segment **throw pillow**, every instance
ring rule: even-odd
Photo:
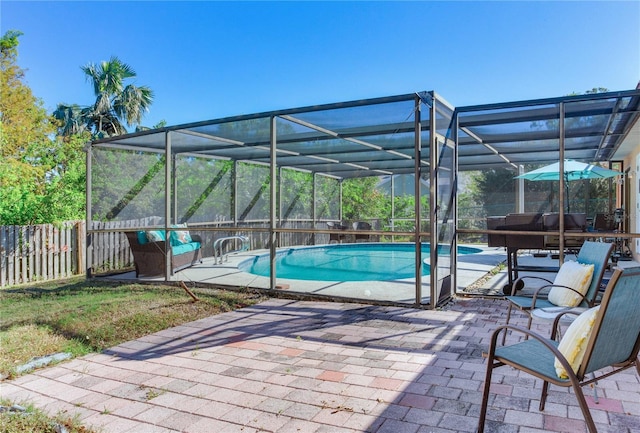
[[[146,232],[142,231],[137,231],[136,233],[138,241],[139,244],[142,245],[146,244],[148,241]]]
[[[147,238],[149,242],[158,242],[167,240],[165,238],[164,231],[155,230],[153,231],[148,231],[147,234]]]
[[[562,338],[559,344],[558,349],[567,360],[575,373],[581,364],[585,354],[587,342],[591,334],[594,323],[600,306],[596,306],[580,314],[571,324]],[[558,378],[568,378],[567,372],[562,366],[556,357],[554,364]]]
[[[570,287],[584,295],[590,286],[594,271],[594,264],[587,265],[578,263],[574,261],[567,261],[561,267],[554,280],[554,285]],[[577,306],[583,299],[574,292],[563,287],[553,287],[548,294],[548,300],[552,303],[559,306],[572,307]]]
[[[181,231],[172,231],[170,234],[170,242],[172,246],[175,246],[185,244],[192,242],[192,239],[188,230]],[[178,228],[186,228],[186,224],[178,224],[171,227]]]

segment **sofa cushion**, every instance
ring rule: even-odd
[[[177,231],[172,231],[170,234],[170,244],[173,246],[177,246],[189,243],[193,241],[188,230],[179,230]],[[172,228],[186,228],[186,224],[176,225],[172,226]]]
[[[177,245],[172,247],[172,252],[174,256],[198,250],[200,247],[200,243],[198,242],[191,242],[189,243]]]
[[[148,242],[156,242],[165,241],[166,239],[164,230],[154,230],[146,232]]]

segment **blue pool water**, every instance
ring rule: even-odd
[[[279,250],[276,255],[276,273],[278,278],[284,278],[304,280],[339,281],[388,281],[415,277],[415,245],[408,243],[361,243],[359,244],[341,244],[312,247],[292,248]],[[242,271],[262,276],[270,276],[270,262],[269,253],[241,262],[238,267]],[[479,248],[458,247],[458,255],[482,252]],[[422,244],[422,261],[430,256],[430,244]],[[428,275],[430,271],[429,265],[423,264],[422,275]],[[448,254],[448,247],[440,246],[440,253]]]

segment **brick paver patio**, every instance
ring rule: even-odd
[[[52,413],[63,411],[106,433],[183,432],[191,433],[260,432],[338,433],[343,432],[412,433],[475,432],[485,368],[481,355],[495,326],[504,322],[505,300],[476,298],[456,301],[440,311],[366,305],[273,299],[251,307],[203,319],[128,342],[100,354],[94,354],[46,368],[1,384],[1,397],[18,402],[30,402]],[[494,373],[487,432],[583,432],[586,428],[573,394],[552,385],[545,413],[537,411],[541,382],[503,366]],[[590,403],[599,432],[640,433],[640,380],[633,369],[599,382],[599,404]],[[548,324],[539,324],[539,331],[548,334]]]

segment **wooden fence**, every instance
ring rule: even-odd
[[[64,278],[85,274],[88,268],[94,274],[123,270],[133,268],[133,257],[123,230],[154,225],[159,222],[151,219],[120,222],[95,222],[91,234],[88,238],[85,221],[70,221],[57,224],[50,224],[23,226],[0,226],[0,287]],[[234,232],[211,232],[203,231],[201,235],[205,241],[202,249],[209,255],[213,255],[212,247],[214,238],[232,235]],[[251,239],[252,248],[265,248],[268,244],[268,225],[263,223],[265,232],[246,233]],[[309,234],[296,233],[284,235],[280,241],[287,245],[309,244]],[[214,224],[218,228],[226,224]],[[305,228],[311,227],[307,222]]]
[[[122,230],[159,225],[159,221],[154,217],[138,220],[111,222],[96,222],[92,224],[91,235],[87,236],[86,223],[82,221],[70,221],[57,224],[50,224],[26,226],[0,226],[0,287],[65,278],[86,273],[89,268],[92,275],[133,269],[133,258],[126,236]],[[245,223],[255,230],[241,233],[242,225],[236,226],[234,231],[209,231],[205,229],[214,227],[218,229],[234,225],[226,221],[189,228],[203,238],[203,252],[205,256],[213,256],[213,243],[215,239],[236,234],[244,234],[250,238],[252,249],[268,248],[270,240],[268,224],[263,222]],[[314,234],[306,232],[282,233],[279,237],[279,246],[309,245],[329,242],[329,235],[325,233]],[[288,221],[281,227],[310,230],[317,228],[326,228],[324,223],[318,222],[315,226],[309,221]],[[255,228],[265,229],[258,232]]]
[[[71,221],[58,224],[52,224],[21,226],[0,226],[0,287],[39,281],[49,280],[68,277],[84,272],[84,261],[85,223],[80,221]]]

